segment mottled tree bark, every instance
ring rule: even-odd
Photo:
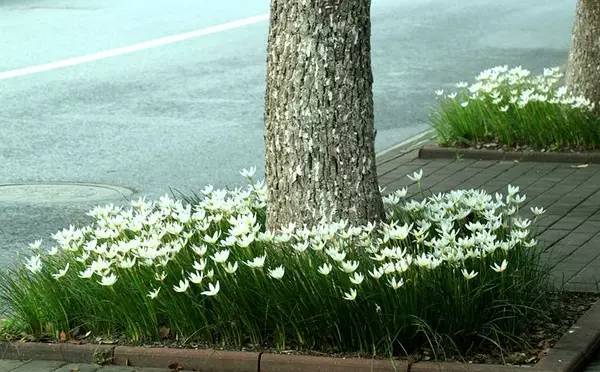
[[[267,84],[265,110],[266,175],[268,186],[268,227],[275,230],[290,223],[312,226],[323,218],[329,221],[348,219],[353,225],[379,220],[384,213],[377,180],[374,147],[374,128],[370,47],[370,0],[272,0],[267,63]]]
[[[577,95],[581,95],[596,103],[596,112],[600,114],[600,0],[579,0],[577,10],[575,23],[573,31],[572,44],[567,72],[567,85],[570,91]]]

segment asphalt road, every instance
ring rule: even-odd
[[[60,189],[21,189],[0,187],[0,265],[8,264],[26,244],[71,223],[84,221],[83,212],[97,203],[116,202],[140,195],[158,196],[172,188],[195,191],[208,183],[223,186],[241,182],[237,170],[254,164],[262,171],[263,145],[263,109],[267,20],[174,43],[66,67],[1,79],[2,73],[124,47],[267,13],[268,0],[179,1],[155,0],[0,0],[0,184],[80,182],[120,186],[135,193],[96,194],[88,189],[73,193]],[[372,0],[372,30],[377,149],[382,150],[427,128],[427,115],[434,101],[433,90],[451,87],[454,82],[468,79],[484,68],[500,64],[522,65],[535,70],[566,63],[575,4],[574,0]]]

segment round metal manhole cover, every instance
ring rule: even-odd
[[[0,185],[0,203],[30,203],[34,204],[43,203],[73,203],[96,202],[111,200],[121,200],[128,197],[133,194],[133,190],[123,187],[111,185],[97,184],[69,183],[52,183],[36,184],[33,183],[29,184],[8,184]]]

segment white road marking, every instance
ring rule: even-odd
[[[200,37],[250,25],[265,21],[269,19],[269,13],[259,15],[228,22],[221,24],[212,26],[189,32],[159,38],[123,47],[101,51],[96,53],[70,58],[49,63],[0,72],[0,80],[2,80],[34,74],[77,65],[131,53]]]

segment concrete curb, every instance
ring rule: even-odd
[[[422,362],[410,363],[406,361],[351,358],[335,358],[312,356],[230,351],[138,347],[84,344],[80,345],[67,343],[63,344],[29,343],[22,342],[0,343],[0,359],[41,360],[58,360],[74,363],[103,363],[136,367],[170,368],[168,366],[180,366],[188,370],[198,370],[206,372],[299,372],[303,371],[326,372],[396,372],[400,371],[415,372],[443,371],[450,372],[467,372],[518,371],[529,370],[537,372],[573,372],[581,370],[600,346],[600,302],[597,302],[580,318],[546,355],[534,366],[467,364],[455,362]]]
[[[425,144],[419,150],[418,156],[422,159],[446,159],[463,158],[481,160],[501,160],[529,162],[546,162],[569,163],[580,164],[589,163],[600,164],[600,152],[595,151],[587,152],[575,152],[571,153],[559,152],[524,152],[496,150],[461,148],[445,147],[441,147],[434,144]]]

